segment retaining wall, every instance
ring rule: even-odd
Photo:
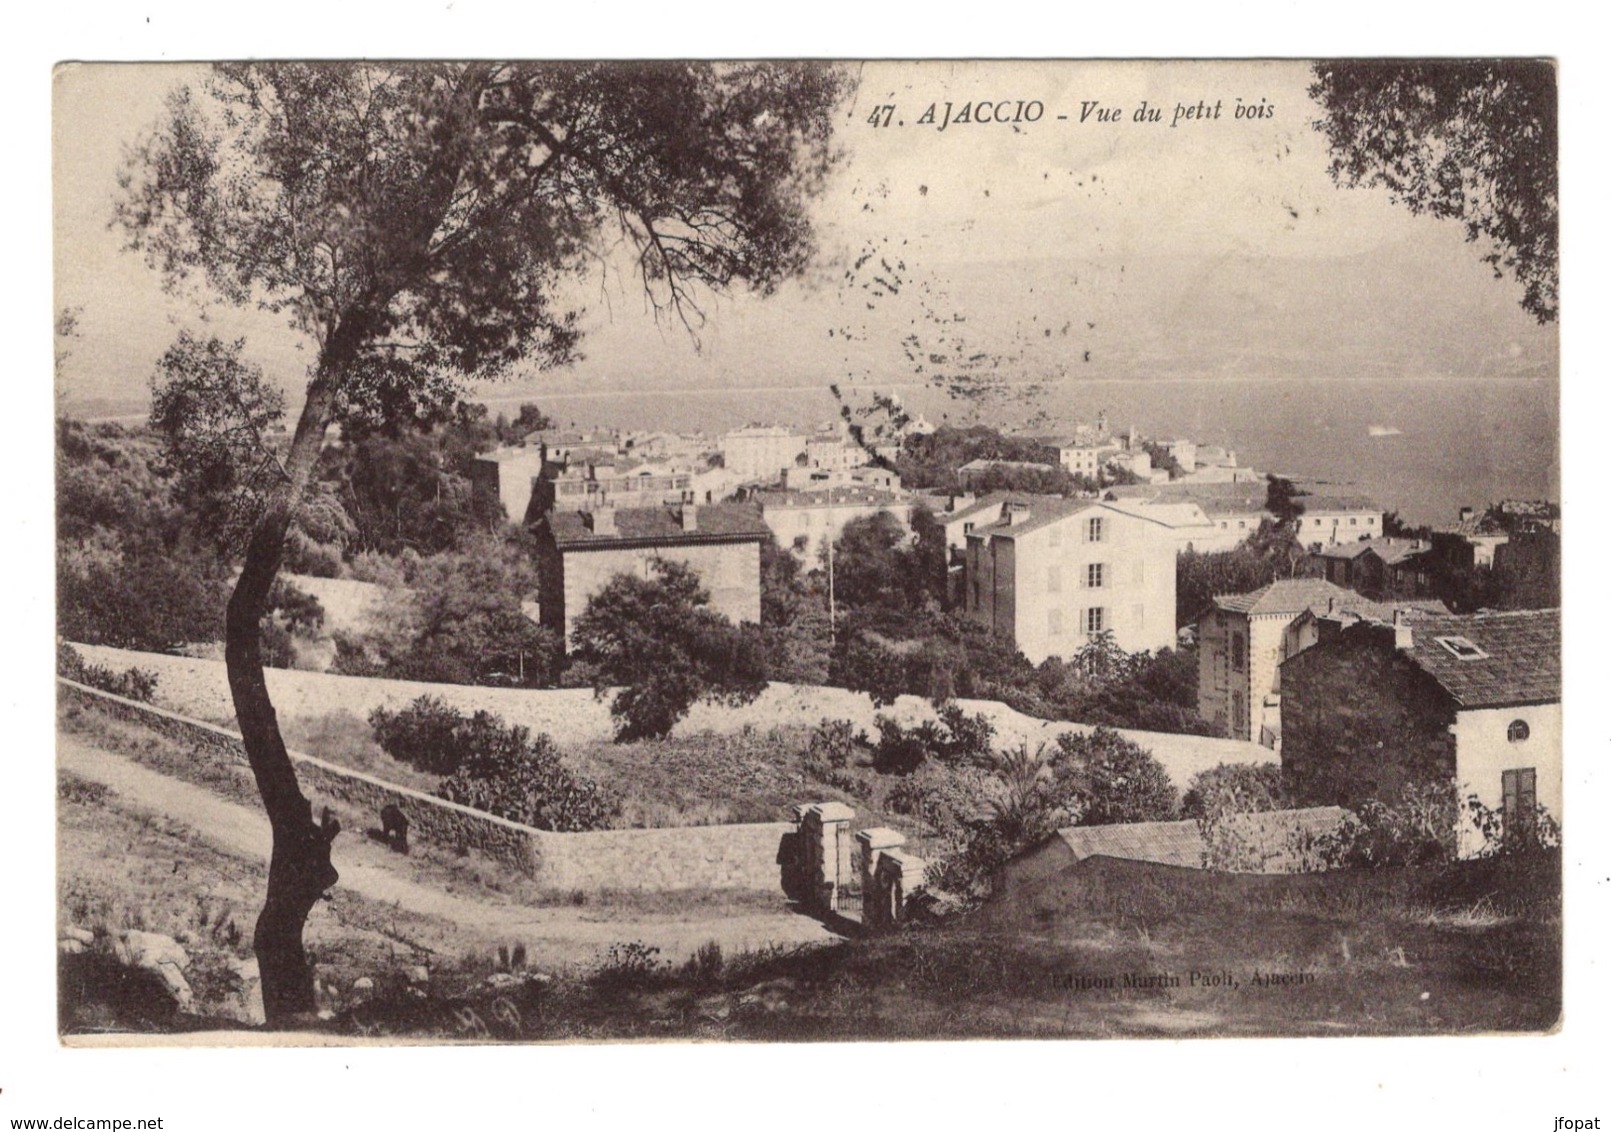
[[[795,829],[790,822],[566,833],[540,830],[466,807],[298,752],[290,752],[298,777],[314,806],[336,804],[368,814],[378,826],[380,809],[389,802],[398,805],[409,818],[411,838],[423,838],[450,847],[474,849],[528,873],[546,887],[562,890],[669,890],[707,888],[780,892],[778,852],[782,837]],[[182,742],[199,746],[224,758],[246,766],[243,741],[239,733],[57,677],[62,697],[88,704]]]

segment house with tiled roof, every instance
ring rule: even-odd
[[[735,623],[760,621],[760,546],[771,532],[754,506],[733,504],[701,505],[674,502],[656,506],[636,507],[595,506],[590,510],[554,510],[545,515],[532,527],[536,539],[541,623],[557,632],[568,645],[570,631],[591,597],[622,572],[651,579],[657,560],[679,560],[692,568],[711,597],[711,608]]]
[[[886,512],[898,520],[902,527],[909,527],[913,501],[909,493],[860,484],[851,484],[808,490],[755,491],[752,498],[779,546],[792,551],[810,567],[814,568],[825,545],[838,539],[850,521]]]
[[[1510,823],[1530,821],[1540,805],[1559,818],[1561,805],[1560,612],[1555,609],[1452,615],[1405,613],[1388,622],[1362,622],[1282,663],[1283,764],[1305,800],[1351,806],[1370,798],[1392,802],[1417,783],[1452,781],[1461,800],[1473,795]],[[1481,842],[1475,826],[1463,816],[1457,826],[1462,852],[1473,853]]]
[[[1224,729],[1226,735],[1278,749],[1281,735],[1281,664],[1316,640],[1316,636],[1292,631],[1304,614],[1353,611],[1370,618],[1391,617],[1393,606],[1384,606],[1321,578],[1280,579],[1249,593],[1219,595],[1197,621],[1199,679],[1198,710],[1203,719]]]
[[[1104,499],[1145,508],[1169,504],[1196,503],[1219,531],[1214,539],[1199,535],[1195,549],[1200,551],[1230,549],[1258,530],[1262,520],[1273,517],[1266,509],[1268,485],[1263,479],[1228,482],[1175,481],[1170,483],[1117,486],[1105,490]],[[1311,550],[1381,535],[1384,510],[1367,496],[1306,489],[1301,483],[1295,501],[1304,507],[1296,532],[1300,542]]]
[[[1100,634],[1110,633],[1118,647],[1131,652],[1169,647],[1175,643],[1175,544],[1172,532],[1163,524],[1095,500],[1042,496],[1008,495],[990,509],[982,509],[966,537],[964,607],[968,615],[1009,640],[1034,664],[1052,656],[1071,657]]]
[[[1387,594],[1415,597],[1430,591],[1432,584],[1430,569],[1432,549],[1429,541],[1417,538],[1384,538],[1335,543],[1313,552],[1322,564],[1327,581],[1372,597]]]

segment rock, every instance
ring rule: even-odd
[[[367,996],[373,994],[375,988],[375,984],[372,978],[365,976],[355,980],[352,985],[352,991],[355,996],[360,995]]]
[[[239,981],[240,987],[225,1004],[224,1012],[239,1021],[254,1025],[263,1025],[266,1021],[262,997],[260,970],[258,960],[254,957],[247,959],[230,959],[227,966]]]
[[[430,974],[427,968],[422,965],[416,965],[409,970],[407,974],[408,979],[411,984],[427,984],[430,980]]]
[[[58,951],[62,954],[81,954],[88,950],[88,945],[82,941],[75,938],[65,938],[58,939]]]
[[[507,990],[521,985],[524,981],[517,975],[507,972],[496,972],[485,978],[485,985],[498,990]]]
[[[161,977],[169,993],[181,1011],[190,1012],[194,1005],[193,993],[182,971],[189,966],[189,956],[174,938],[157,933],[129,930],[122,933],[114,944],[113,953],[117,960],[127,966],[151,971]]]
[[[696,1010],[701,1017],[716,1020],[724,1020],[731,1014],[732,1006],[731,1002],[726,995],[719,994],[700,999],[695,1004]]]
[[[94,943],[95,937],[94,933],[89,930],[75,927],[70,925],[62,928],[59,934],[60,939],[77,941],[87,946]]]

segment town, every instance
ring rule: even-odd
[[[422,61],[63,64],[54,72],[54,703],[54,850],[54,1025],[64,1046],[708,1041],[1402,1035],[1553,1032],[1563,1017],[1562,510],[1553,65],[1545,61],[755,62]],[[946,1096],[949,1076],[851,1072],[834,1077]]]
[[[514,419],[473,406],[421,435],[346,434],[328,446],[324,480],[333,516],[294,538],[263,637],[268,661],[304,682],[358,680],[387,691],[377,699],[342,686],[344,709],[299,720],[299,773],[397,851],[474,850],[536,892],[685,890],[714,888],[745,911],[768,889],[823,935],[883,933],[1041,907],[1056,878],[1088,860],[1262,878],[1498,859],[1558,844],[1560,803],[1559,507],[1505,499],[1432,528],[1409,528],[1372,498],[1245,467],[1228,449],[1112,427],[1104,412],[1055,432],[933,425],[876,396],[876,407],[815,428],[760,423],[712,436],[557,426],[531,403]],[[202,728],[230,721],[200,592],[117,595],[118,583],[75,560],[63,589],[64,666],[75,718],[152,700]],[[151,458],[140,429],[61,422],[64,486],[76,516],[103,514],[104,468]],[[733,733],[767,735],[748,758],[765,787],[705,789],[707,761],[733,758]],[[697,842],[556,851],[551,838],[604,836],[699,831]],[[598,754],[647,745],[676,759],[683,781],[634,781],[644,767]],[[328,1014],[375,1012],[373,977],[357,975],[358,992],[324,983]],[[513,845],[439,810],[443,799],[517,824]],[[659,969],[647,950],[623,961],[645,979]],[[370,464],[394,469],[383,482],[352,475]],[[503,948],[505,980],[528,976]],[[495,758],[486,741],[528,753]],[[92,932],[63,940],[90,949]]]

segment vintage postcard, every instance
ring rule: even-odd
[[[1562,1022],[1562,775],[1556,66],[1547,59],[1245,61],[62,64],[54,74],[58,1027],[64,1045],[1410,1036],[1554,1032]]]

